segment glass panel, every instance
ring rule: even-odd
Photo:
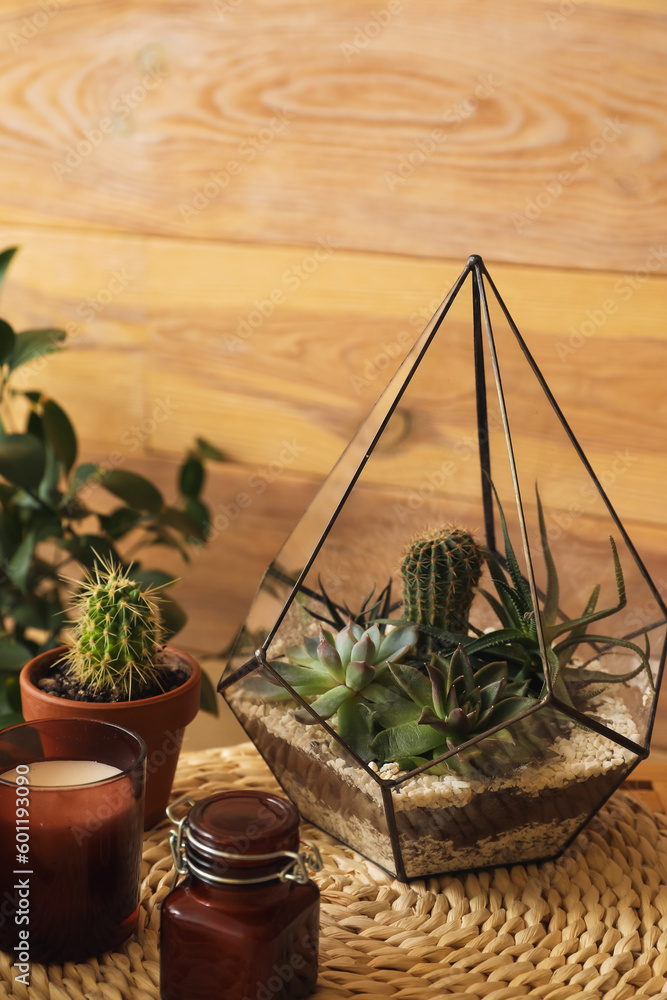
[[[392,778],[472,739],[493,756],[506,751],[487,731],[495,726],[518,727],[514,719],[549,695],[565,714],[541,707],[540,722],[557,748],[563,732],[586,732],[573,721],[580,712],[608,727],[605,747],[624,739],[647,747],[665,647],[665,612],[622,525],[607,506],[509,320],[494,297],[487,305],[494,329],[489,333],[482,271],[477,264],[461,295],[450,295],[418,341],[265,576],[220,687],[303,814],[391,870],[389,831],[371,766]],[[447,827],[450,807],[437,807],[433,818],[413,806],[409,788],[433,785],[435,775],[410,779],[393,796],[412,875],[457,869],[466,855],[447,847],[455,859],[421,860],[414,830]],[[317,714],[320,724],[296,705],[277,701],[275,686],[238,679],[249,656],[257,649]],[[464,842],[473,864],[501,863],[476,845],[492,836],[482,824],[478,837]],[[506,798],[505,763],[502,772],[478,776],[477,781],[494,789],[493,805]],[[511,775],[551,767],[539,747],[528,766],[509,754]],[[580,788],[571,814],[558,835],[568,837],[582,817]],[[477,796],[456,772],[449,791],[477,803]],[[531,858],[555,851],[545,832]],[[530,848],[528,834],[510,847],[518,856]],[[273,761],[267,730],[283,741]],[[367,832],[372,819],[380,831],[376,846]],[[454,833],[435,837],[456,844]]]
[[[368,769],[358,764],[337,739],[320,725],[307,725],[293,718],[298,706],[285,690],[269,679],[270,673],[259,666],[254,672],[230,685],[225,692],[226,699],[285,791],[303,816],[389,871],[395,871],[394,859],[380,786]]]
[[[633,706],[637,742],[646,743],[656,683],[665,639],[665,612],[648,581],[626,530],[610,510],[600,490],[613,487],[617,496],[620,487],[633,504],[633,455],[612,450],[596,470],[599,488],[529,364],[525,353],[498,301],[489,289],[489,307],[496,350],[501,367],[507,413],[527,529],[527,539],[543,616],[547,614],[546,592],[557,593],[552,619],[546,626],[548,645],[552,647],[560,666],[551,668],[558,695],[566,702],[569,694],[580,710],[588,712],[587,700],[611,678],[629,677],[631,691],[624,689],[624,700]],[[491,437],[491,470],[494,481],[503,464],[504,441]],[[588,615],[592,620],[581,630],[599,640],[576,642],[577,630],[566,621]],[[552,559],[559,590],[549,583],[548,559]],[[572,378],[580,377],[575,357],[569,361]],[[515,549],[521,547],[518,531],[511,529]],[[582,408],[589,422],[596,419],[583,404]],[[544,533],[540,530],[539,505],[544,517]],[[587,392],[582,378],[582,396]]]
[[[524,722],[508,726],[503,738],[487,737],[469,751],[434,769],[441,774],[430,773],[410,779],[392,791],[401,853],[407,878],[484,866],[529,862],[556,856],[620,784],[636,761],[638,756],[574,722],[547,705]]]

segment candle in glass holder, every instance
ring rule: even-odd
[[[0,732],[0,895],[6,901],[0,921],[0,948],[11,955],[22,983],[29,983],[30,962],[59,962],[83,960],[118,946],[136,928],[140,879],[145,765],[145,744],[133,733],[116,725],[83,719],[40,720]]]
[[[99,761],[69,760],[55,760],[35,761],[28,766],[29,770],[20,772],[29,775],[29,785],[43,787],[59,787],[86,784],[104,780],[108,778],[121,773],[119,768]],[[0,773],[0,780],[16,784],[19,773],[16,768]]]

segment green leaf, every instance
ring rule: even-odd
[[[416,723],[409,723],[405,725],[385,730],[377,735],[371,743],[371,749],[376,756],[383,761],[395,761],[405,757],[420,756],[435,749],[443,743],[443,734],[425,725],[420,726]]]
[[[206,540],[210,529],[210,512],[207,506],[198,499],[187,498],[185,506],[186,513],[198,524],[198,532],[196,537]]]
[[[183,496],[197,499],[201,491],[204,480],[204,468],[202,463],[198,458],[190,457],[181,466],[179,478],[179,490]]]
[[[83,463],[77,467],[71,486],[71,491],[72,495],[76,495],[82,487],[92,479],[99,475],[100,469],[96,463]]]
[[[7,565],[6,570],[11,582],[20,589],[22,593],[26,593],[28,580],[36,541],[34,532],[30,531],[25,536],[18,547],[15,553]]]
[[[284,663],[280,661],[272,661],[271,665],[280,676],[284,680],[302,696],[320,695],[331,689],[332,683],[331,673],[324,667],[307,667]]]
[[[166,588],[172,586],[177,580],[177,578],[163,571],[157,570],[133,569],[131,574],[132,580],[140,586],[140,590],[148,587],[159,588]]]
[[[542,503],[538,489],[536,484],[536,494],[539,526],[542,549],[547,573],[547,585],[543,611],[544,620],[546,625],[552,625],[556,620],[558,612],[559,598],[559,584],[557,572],[549,544]]]
[[[128,507],[121,507],[108,516],[100,515],[100,524],[105,534],[115,540],[120,539],[136,526],[142,519],[143,515],[139,512]]]
[[[187,513],[176,508],[172,507],[167,507],[160,513],[160,522],[172,528],[180,533],[187,539],[194,538],[198,540],[203,540],[200,524]]]
[[[428,706],[432,707],[432,686],[429,680],[418,670],[411,666],[403,664],[391,664],[390,669],[391,673],[400,686],[417,706],[421,707]]]
[[[57,506],[61,498],[58,487],[61,472],[61,468],[55,452],[49,443],[45,443],[45,468],[43,477],[38,489],[38,497],[46,504],[50,506]]]
[[[8,482],[17,484],[29,490],[36,490],[41,481],[45,470],[46,458],[44,446],[39,439],[29,434],[11,434],[0,439],[0,473]]]
[[[10,371],[15,370],[21,366],[39,357],[59,350],[66,337],[66,331],[61,329],[50,328],[25,331],[16,334],[14,348],[10,364]]]
[[[337,729],[340,737],[362,760],[367,761],[372,760],[372,754],[369,747],[371,737],[370,722],[370,717],[364,706],[357,704],[354,699],[348,699],[341,704],[338,710],[337,721]]]
[[[564,633],[579,629],[579,627],[611,616],[623,609],[626,605],[627,601],[623,574],[614,539],[610,536],[609,540],[611,544],[618,598],[618,602],[616,606],[589,614],[582,617],[568,620],[564,623],[556,624],[545,629],[545,638],[550,642]]]
[[[201,710],[217,716],[219,715],[219,704],[214,686],[207,673],[202,669],[201,675],[202,679],[200,698],[200,706]]]
[[[0,319],[0,366],[8,363],[14,350],[15,342],[15,334],[13,328],[4,320]]]
[[[75,431],[67,415],[57,403],[50,399],[44,404],[42,416],[46,437],[66,472],[70,471],[76,459],[78,447]]]
[[[522,605],[526,605],[528,610],[532,610],[532,601],[529,588],[520,570],[510,538],[504,513],[495,485],[489,480],[495,497],[498,508],[505,548],[505,557],[510,577]]]
[[[397,698],[379,705],[375,710],[374,717],[379,728],[384,729],[399,727],[407,723],[416,723],[420,715],[421,709],[415,702],[401,698]]]
[[[225,456],[223,452],[206,440],[197,436],[196,443],[199,454],[203,458],[215,461],[225,461]]]
[[[537,703],[534,698],[527,698],[511,697],[500,702],[495,706],[489,722],[489,727],[509,722],[520,713]]]
[[[93,534],[82,534],[71,538],[58,540],[58,545],[70,553],[87,568],[92,569],[98,564],[100,559],[121,562],[115,548],[104,536]]]
[[[311,708],[323,719],[328,719],[337,711],[342,703],[349,698],[353,697],[353,692],[343,685],[341,685],[328,691],[319,697],[312,703]],[[300,709],[294,714],[298,721],[308,724],[313,724],[312,716],[304,709]]]
[[[165,641],[168,641],[184,627],[187,622],[187,614],[183,609],[170,595],[162,593],[160,596],[160,612],[162,620]]]
[[[391,660],[398,658],[406,652],[417,642],[417,626],[411,627],[398,627],[382,637],[379,647],[377,660]]]
[[[14,256],[18,249],[18,247],[10,247],[0,252],[0,286],[2,285],[8,268]]]
[[[125,470],[110,470],[101,476],[100,483],[104,488],[124,501],[130,506],[138,510],[159,513],[164,505],[162,494],[149,480],[139,474]]]
[[[27,432],[38,439],[43,442],[45,437],[43,421],[40,415],[35,411],[31,411],[28,417],[27,428]]]
[[[2,636],[0,639],[0,671],[5,671],[18,672],[32,657],[32,653],[28,647],[7,636]]]

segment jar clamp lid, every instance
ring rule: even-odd
[[[172,890],[180,874],[191,872],[208,883],[216,885],[255,885],[273,881],[306,883],[309,877],[307,866],[314,872],[322,869],[322,860],[317,847],[300,839],[298,835],[299,814],[290,802],[271,793],[246,791],[242,792],[223,792],[196,803],[186,794],[167,807],[167,815],[177,828],[170,832],[169,842],[175,869]],[[216,870],[234,868],[248,871],[247,877],[227,877],[217,873]],[[260,846],[275,846],[279,849],[252,853],[247,850],[252,839]],[[173,811],[180,805],[188,805],[192,809],[179,820]],[[302,851],[293,850],[301,844]],[[223,849],[236,846],[236,850]]]

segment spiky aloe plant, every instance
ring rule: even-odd
[[[153,587],[142,589],[131,579],[130,572],[111,561],[100,559],[93,572],[88,574],[81,588],[76,604],[75,639],[65,657],[69,675],[93,694],[106,693],[110,699],[127,700],[138,697],[156,685],[162,689],[161,668],[155,657],[161,647],[162,629],[158,601]]]
[[[451,657],[433,656],[426,668],[428,677],[416,668],[406,664],[391,665],[391,674],[409,700],[401,705],[382,707],[375,713],[374,722],[381,730],[371,743],[371,750],[378,762],[397,761],[402,769],[412,769],[460,747],[474,737],[496,729],[484,742],[463,750],[436,767],[436,771],[452,770],[462,774],[470,773],[481,756],[489,754],[514,764],[535,756],[533,744],[527,754],[523,738],[502,727],[521,713],[537,704],[537,699],[527,694],[528,683],[511,682],[506,662],[474,663],[460,644]]]
[[[422,654],[429,652],[433,644],[433,628],[450,633],[467,633],[469,614],[485,560],[485,550],[468,531],[460,528],[442,528],[421,534],[409,544],[401,566],[403,585],[403,618],[425,628],[420,635],[419,650]]]
[[[627,601],[623,574],[614,538],[610,539],[618,601],[614,607],[596,610],[601,586],[595,585],[581,615],[570,619],[559,610],[560,585],[554,560],[550,549],[541,499],[536,486],[537,507],[542,550],[547,574],[547,585],[540,616],[548,666],[555,694],[565,703],[572,705],[571,689],[577,688],[578,697],[592,697],[610,683],[622,683],[630,680],[644,670],[652,690],[654,686],[648,657],[650,652],[647,634],[645,650],[630,640],[588,632],[589,625],[612,616],[624,608]],[[487,560],[497,596],[481,590],[495,611],[503,627],[466,642],[468,654],[507,658],[521,676],[534,678],[541,673],[541,655],[535,611],[528,584],[521,572],[508,532],[505,516],[493,483],[504,541],[507,576],[496,560],[489,555]],[[578,646],[583,643],[595,644],[606,649],[617,647],[627,648],[639,656],[639,665],[633,670],[620,675],[601,671],[575,669],[568,666]]]
[[[316,696],[310,707],[323,721],[337,715],[337,730],[342,739],[364,759],[371,759],[369,748],[373,707],[399,698],[400,694],[389,673],[389,667],[403,658],[414,646],[417,636],[416,627],[397,627],[382,636],[377,624],[366,630],[351,620],[346,627],[335,634],[321,627],[320,637],[305,637],[303,646],[285,649],[289,662],[271,660],[271,666],[302,697]],[[302,708],[294,714],[299,721],[310,725],[316,721],[308,711]]]

